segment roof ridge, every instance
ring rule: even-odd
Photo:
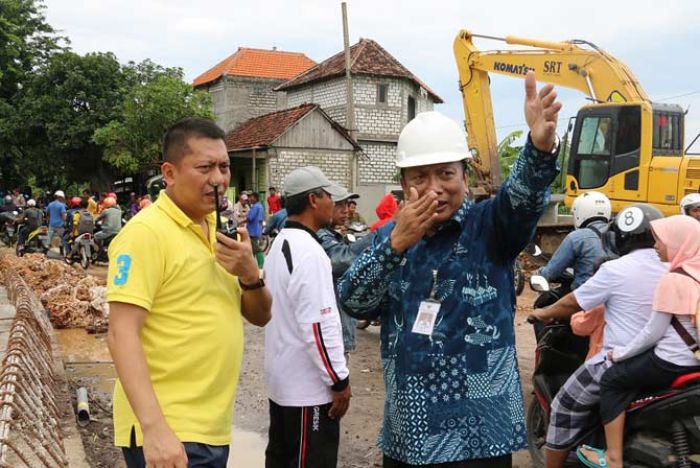
[[[414,74],[408,69],[395,57],[385,49],[377,42],[370,39],[370,40],[376,48],[387,60],[391,60],[405,71],[409,76],[414,77]]]
[[[239,47],[238,50],[265,52],[280,54],[286,54],[293,55],[306,56],[305,52],[299,52],[287,51],[275,49],[268,49],[252,47]]]
[[[351,56],[350,70],[351,75],[353,67],[358,59],[359,58],[366,47],[367,41],[368,40],[364,38],[360,38],[359,42],[356,45],[359,49],[357,53],[353,59]]]

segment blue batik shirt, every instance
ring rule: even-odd
[[[475,204],[466,199],[450,220],[442,224],[434,235],[423,238],[401,256],[390,247],[390,235],[395,223],[389,223],[378,231],[373,246],[359,256],[337,285],[343,309],[357,318],[367,319],[379,316],[381,320],[381,353],[386,391],[383,426],[377,443],[387,457],[409,464],[423,465],[502,456],[527,447],[523,400],[515,347],[514,317],[516,296],[513,287],[513,261],[533,235],[538,220],[548,202],[549,186],[557,173],[556,155],[537,152],[529,138],[509,177],[494,199]],[[437,270],[436,297],[442,304],[431,336],[411,332],[421,302],[430,296],[433,283],[433,270]]]

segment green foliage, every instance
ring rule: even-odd
[[[120,64],[112,53],[92,53],[82,56],[71,52],[55,53],[46,65],[29,81],[18,102],[18,120],[15,124],[17,135],[21,137],[25,156],[24,167],[37,176],[39,183],[54,185],[83,181],[106,175],[102,158],[102,148],[92,142],[92,133],[119,115],[125,83]]]
[[[99,52],[80,55],[68,50],[67,39],[57,35],[45,20],[43,0],[0,0],[0,177],[4,186],[14,186],[30,182],[33,187],[66,187],[70,185],[87,183],[94,187],[106,187],[119,173],[140,171],[150,163],[160,159],[160,140],[166,128],[174,122],[186,116],[213,117],[208,94],[194,91],[191,85],[184,82],[182,70],[163,67],[149,60],[121,65],[113,54]]]
[[[566,193],[566,174],[570,151],[569,133],[567,132],[561,140],[560,145],[560,154],[559,158],[560,164],[560,173],[551,185],[552,193]],[[559,214],[565,214],[564,212]]]
[[[502,180],[506,180],[510,173],[511,169],[522,149],[522,146],[513,146],[514,142],[522,137],[523,131],[520,130],[512,132],[503,139],[498,145],[497,151],[498,151],[500,166]]]
[[[94,132],[93,141],[105,148],[105,160],[118,170],[128,172],[137,172],[160,160],[160,146],[162,135],[169,126],[184,117],[193,116],[213,118],[210,98],[207,93],[196,91],[188,84],[183,81],[182,69],[165,69],[147,61],[137,65],[132,63],[126,67],[125,76],[131,87],[125,97],[118,117]]]
[[[22,146],[23,142],[16,133],[16,123],[19,118],[17,114],[19,109],[18,100],[28,81],[36,70],[45,64],[54,53],[63,50],[62,43],[67,43],[67,39],[56,34],[52,27],[45,21],[43,0],[0,0],[0,177],[6,186],[13,186],[26,181],[25,171],[20,166],[20,162],[25,156]]]

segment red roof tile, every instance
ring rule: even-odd
[[[408,78],[426,90],[433,100],[438,103],[443,103],[442,99],[417,77],[406,68],[395,58],[374,40],[361,38],[359,42],[350,48],[351,60],[351,73],[358,75],[387,76],[391,77]],[[343,51],[335,55],[275,88],[277,90],[290,90],[309,83],[345,75],[345,57]]]
[[[239,48],[236,52],[196,78],[192,84],[196,87],[213,81],[224,75],[265,78],[288,80],[315,65],[315,62],[302,53],[246,48]]]
[[[356,149],[360,149],[358,144],[352,140],[346,129],[333,120],[316,104],[303,104],[296,107],[271,113],[248,120],[227,134],[226,139],[227,151],[234,151],[249,150],[253,148],[265,148],[269,146],[295,124],[312,111],[317,110],[326,117],[334,129],[343,135]]]

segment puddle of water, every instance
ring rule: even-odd
[[[233,440],[228,461],[227,468],[262,468],[265,464],[264,452],[268,441],[259,434],[248,431],[244,431],[234,427],[232,435]]]
[[[100,392],[110,396],[113,390],[116,375],[104,334],[89,334],[83,329],[62,329],[56,331],[57,340],[63,356],[67,374],[71,378],[89,382],[88,386],[90,392]],[[232,435],[233,439],[228,462],[228,468],[264,468],[264,456],[267,440],[258,433],[232,428]]]
[[[108,350],[106,339],[106,334],[89,334],[82,328],[64,329],[56,330],[56,334],[59,346],[65,362],[111,362],[112,360]]]

